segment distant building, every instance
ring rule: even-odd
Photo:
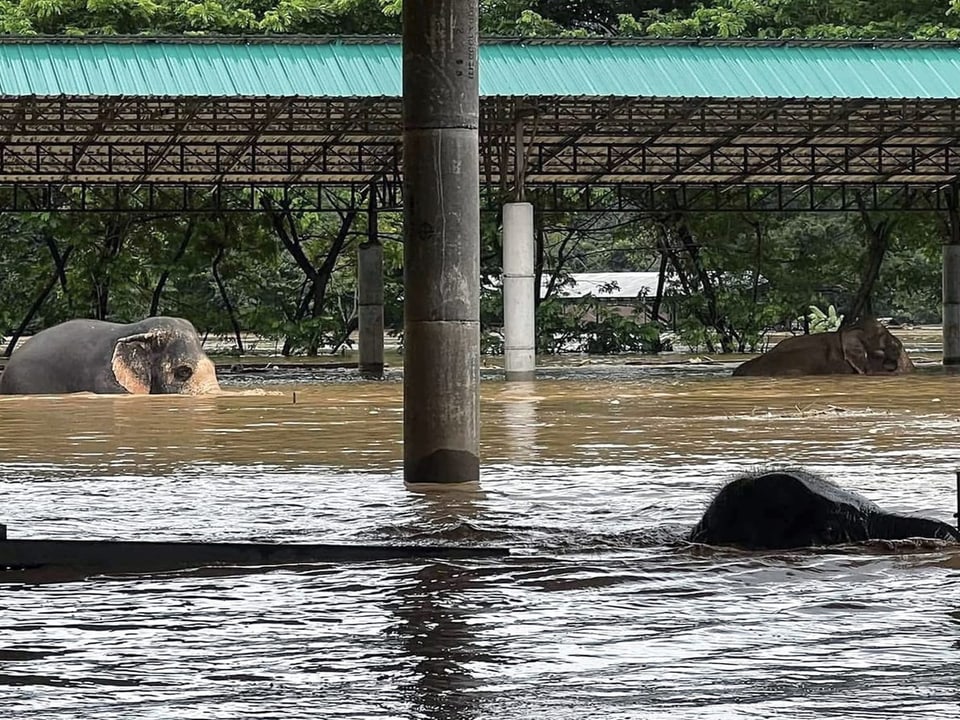
[[[591,296],[598,302],[621,315],[637,317],[640,322],[650,322],[652,306],[657,290],[658,272],[603,272],[601,273],[570,273],[569,277],[574,282],[558,287],[554,294],[557,298],[573,302]],[[674,315],[674,304],[671,296],[672,284],[666,278],[664,288],[664,295],[660,309],[661,320],[668,324],[672,323]],[[544,298],[549,285],[549,277],[543,276],[539,296]]]

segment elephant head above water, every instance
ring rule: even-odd
[[[688,535],[688,541],[704,544],[768,550],[785,549],[859,542],[870,540],[899,540],[913,537],[960,541],[960,531],[946,523],[932,519],[886,512],[869,500],[822,478],[801,470],[782,470],[743,475],[725,485],[713,499],[699,522]]]
[[[792,376],[838,374],[886,375],[908,373],[915,369],[900,340],[875,319],[864,319],[851,326],[832,332],[801,335],[784,339],[767,352],[740,365],[732,372],[736,376]]]
[[[220,391],[214,365],[204,352],[198,333],[188,320],[171,317],[151,317],[137,323],[125,324],[83,319],[72,320],[39,332],[28,340],[13,353],[0,379],[0,394],[57,394],[79,392],[111,394],[202,394]]]

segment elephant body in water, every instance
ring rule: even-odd
[[[767,352],[740,365],[732,373],[736,376],[792,376],[838,374],[888,375],[912,372],[914,367],[900,340],[876,320],[868,319],[838,331],[795,336],[783,340]]]
[[[79,392],[111,394],[199,394],[216,392],[220,390],[214,365],[204,352],[197,331],[189,321],[172,317],[152,317],[133,324],[123,324],[84,319],[72,320],[39,332],[27,341],[12,354],[0,379],[0,394],[57,394]]]
[[[941,521],[886,512],[870,500],[802,470],[764,472],[740,477],[724,486],[709,505],[702,518],[687,537],[688,541],[705,544],[769,550],[840,544],[872,540],[894,540],[918,537],[960,541],[960,531]]]

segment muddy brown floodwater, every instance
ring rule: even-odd
[[[960,377],[934,371],[903,378],[824,378],[793,380],[730,378],[730,367],[606,367],[548,370],[535,383],[503,383],[493,373],[482,383],[482,488],[423,494],[402,485],[402,387],[395,373],[385,382],[362,382],[333,372],[320,381],[275,375],[224,377],[224,387],[247,393],[207,398],[153,397],[0,398],[0,486],[11,537],[498,544],[513,548],[511,557],[443,563],[419,560],[277,569],[258,573],[188,572],[136,577],[94,577],[81,582],[0,584],[0,715],[18,719],[457,718],[942,718],[955,716],[960,695],[960,554],[946,546],[850,547],[819,551],[755,554],[695,548],[668,542],[695,521],[713,491],[738,471],[765,465],[801,465],[892,508],[953,520],[955,471],[960,464]]]

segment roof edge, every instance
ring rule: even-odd
[[[784,47],[931,48],[960,48],[960,40],[933,39],[875,38],[854,39],[816,38],[673,38],[651,37],[551,37],[481,36],[480,45],[633,46],[700,46]],[[397,45],[403,43],[400,35],[311,35],[289,34],[242,35],[190,34],[168,35],[20,35],[0,34],[0,45],[20,45],[24,44],[53,45],[186,44],[272,45],[277,44],[317,45]]]

